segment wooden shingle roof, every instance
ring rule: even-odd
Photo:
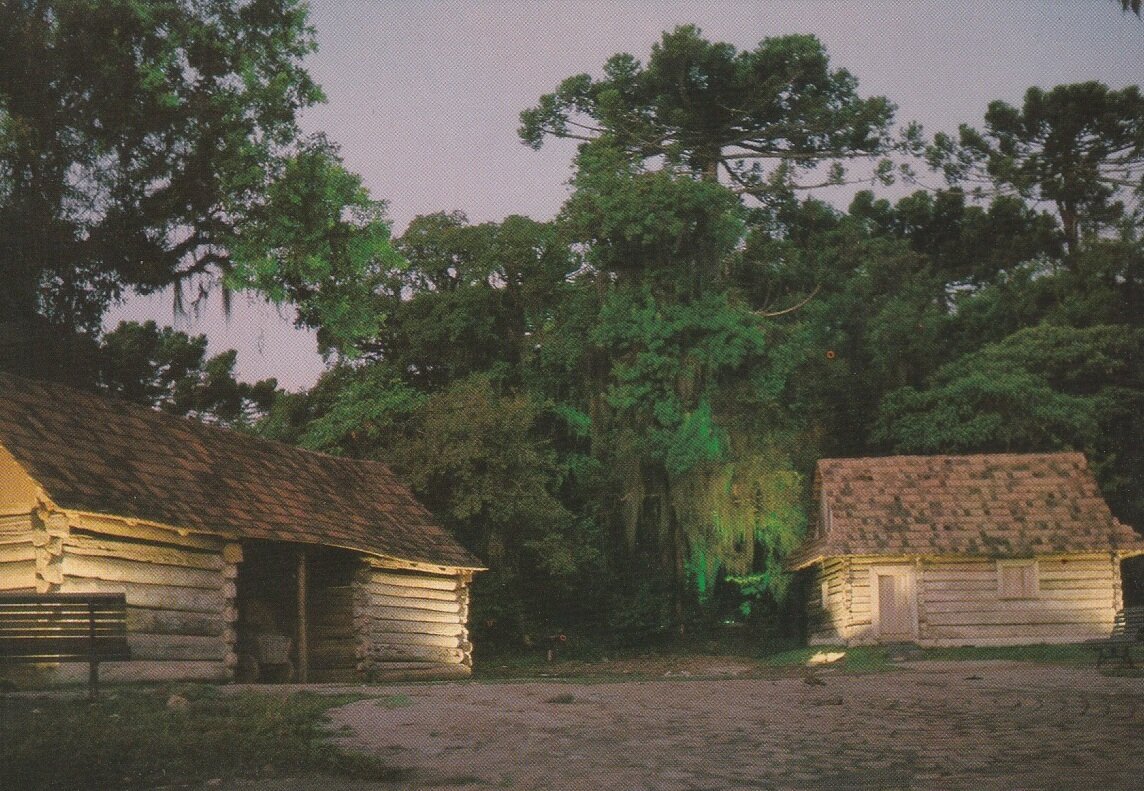
[[[329,545],[408,561],[466,569],[481,569],[484,565],[456,542],[382,463],[331,457],[56,385],[23,379],[0,373],[0,443],[61,508],[148,521],[186,530],[242,538]]]
[[[851,555],[961,555],[1012,557],[1098,551],[1144,553],[1144,539],[1112,516],[1082,453],[991,454],[958,456],[908,456],[820,460],[815,479],[816,514],[805,542],[786,562],[789,568],[802,568],[824,557]]]

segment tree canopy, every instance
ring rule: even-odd
[[[787,189],[799,183],[798,178],[822,163],[875,155],[886,149],[894,107],[885,97],[860,98],[855,77],[844,69],[831,69],[824,46],[812,35],[790,35],[765,39],[752,51],[738,51],[730,44],[707,41],[697,27],[688,24],[665,33],[653,47],[646,67],[630,54],[617,54],[606,61],[600,80],[583,73],[565,79],[553,93],[542,96],[536,106],[521,113],[520,137],[529,145],[538,149],[548,136],[587,141],[604,140],[640,159],[659,158],[709,181],[727,177],[742,191],[762,196],[774,188]],[[832,170],[827,180],[842,180],[840,165]]]
[[[106,306],[128,286],[149,291],[228,268],[235,227],[262,198],[284,155],[298,139],[296,112],[323,97],[300,63],[314,45],[303,5],[295,0],[253,0],[238,2],[48,0],[2,5],[0,20],[0,268],[6,287],[0,299],[0,311],[9,316],[44,315],[54,322],[83,330],[95,330]]]
[[[1134,228],[1140,223],[1140,201],[1144,194],[1144,100],[1137,85],[1117,91],[1097,82],[1057,86],[1048,91],[1035,87],[1028,89],[1020,109],[1000,100],[989,104],[983,132],[963,123],[957,141],[944,134],[937,135],[927,155],[932,164],[942,169],[953,183],[986,177],[994,184],[1033,202],[1046,201],[1056,209],[1068,251],[1077,253],[1083,238],[1096,238],[1106,229],[1125,230],[1123,222]]]

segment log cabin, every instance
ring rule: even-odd
[[[0,592],[125,592],[132,661],[104,663],[102,674],[107,680],[262,680],[325,681],[466,676],[473,666],[468,624],[470,582],[483,565],[444,530],[383,464],[316,453],[56,385],[0,374]],[[34,669],[43,682],[76,680],[86,669],[63,664]]]
[[[1111,514],[1082,453],[1036,453],[951,456],[911,456],[820,460],[814,482],[814,513],[806,540],[787,560],[787,568],[800,572],[807,593],[808,643],[852,645],[909,642],[924,646],[973,645],[987,646],[1075,642],[1107,635],[1122,601],[1122,560],[1144,553],[1144,540]]]

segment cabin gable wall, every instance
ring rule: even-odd
[[[38,505],[39,488],[36,483],[8,451],[0,444],[0,517],[22,514],[27,515]]]

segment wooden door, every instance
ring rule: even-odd
[[[914,633],[911,580],[908,574],[881,573],[877,575],[878,597],[879,637],[883,639],[913,639]]]

